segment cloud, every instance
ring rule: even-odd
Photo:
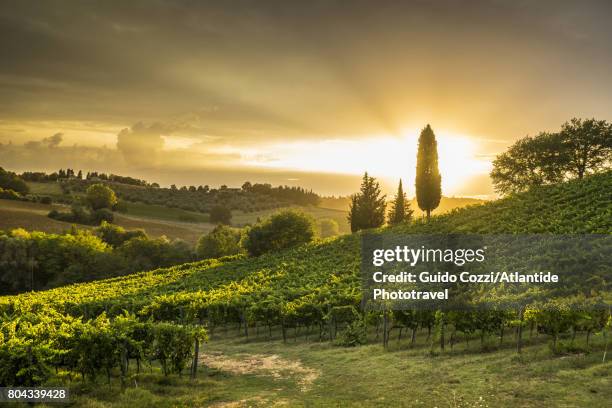
[[[50,137],[44,138],[42,142],[48,146],[49,148],[53,148],[58,146],[62,141],[63,137],[63,133],[57,133]]]
[[[158,161],[160,153],[164,146],[164,140],[162,136],[170,134],[174,130],[171,126],[158,122],[148,125],[142,122],[138,122],[129,128],[126,128],[120,131],[117,137],[117,149],[122,155],[125,161],[129,164],[140,166],[144,166],[155,165]]]
[[[31,141],[24,143],[24,147],[28,149],[36,149],[40,148],[45,147],[52,149],[53,148],[57,148],[61,143],[63,139],[63,133],[59,132],[49,137],[46,137],[39,141]]]

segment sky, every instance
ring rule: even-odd
[[[400,177],[413,195],[417,137],[428,123],[437,135],[444,195],[489,197],[493,193],[488,175],[492,159],[520,137],[555,130],[572,117],[612,119],[612,3],[608,1],[307,1],[120,1],[81,2],[20,0],[0,3],[0,166],[16,171],[33,170],[49,171],[67,167],[129,175],[168,185],[241,185],[244,180],[303,186],[325,195],[354,193],[364,170],[380,179],[385,191],[393,191]]]

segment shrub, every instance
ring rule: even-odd
[[[114,221],[114,217],[113,213],[110,209],[106,208],[101,208],[96,210],[92,211],[91,215],[91,219],[94,224],[98,225],[104,222],[112,223]]]
[[[211,223],[216,223],[228,225],[230,224],[232,216],[230,209],[226,206],[216,205],[211,208],[210,213],[209,219]]]
[[[46,205],[52,204],[52,198],[48,196],[40,196],[39,198],[39,202],[42,204],[48,204]]]
[[[4,386],[14,386],[31,387],[39,385],[45,382],[51,375],[51,370],[45,362],[45,357],[43,352],[45,347],[15,338],[6,342],[0,343],[0,383]]]
[[[0,187],[0,199],[15,200],[22,200],[23,198],[20,194],[15,191],[11,189],[4,189]]]
[[[199,259],[220,258],[220,257],[238,254],[241,250],[240,244],[241,234],[240,230],[237,230],[223,225],[219,225],[208,234],[201,237],[198,242],[196,248],[196,254]]]
[[[0,188],[8,190],[12,190],[17,193],[22,194],[26,194],[29,192],[29,188],[25,181],[20,178],[13,172],[7,171],[0,167]]]
[[[321,219],[319,225],[319,234],[321,238],[326,238],[335,236],[339,234],[339,225],[335,220],[331,219]]]
[[[108,244],[115,248],[118,247],[127,241],[133,238],[142,238],[146,239],[148,238],[146,234],[143,230],[132,230],[128,231],[119,226],[111,224],[106,221],[102,221],[100,226],[95,229],[95,234]]]
[[[170,323],[158,323],[154,328],[154,339],[152,347],[152,356],[159,361],[165,376],[171,373],[180,373],[185,367],[191,355],[193,342],[192,335],[187,327]]]
[[[145,237],[141,237],[133,238],[126,242],[117,249],[117,253],[129,261],[133,270],[147,270],[188,262],[192,260],[192,254],[191,249],[184,241],[178,240],[170,242],[165,236],[153,239],[149,239]]]
[[[86,191],[86,200],[89,205],[93,210],[97,210],[102,208],[106,208],[110,209],[114,207],[117,203],[117,198],[113,190],[107,186],[103,184],[97,183],[99,184],[94,184],[88,187]]]
[[[367,343],[367,336],[366,325],[363,319],[356,319],[347,326],[339,335],[336,341],[336,344],[341,346],[348,347],[354,347],[363,344]]]
[[[274,215],[267,220],[252,227],[247,233],[244,243],[245,248],[252,256],[257,256],[267,252],[285,249],[293,247],[310,242],[314,236],[314,230],[312,218],[302,213],[291,210],[287,210]]]

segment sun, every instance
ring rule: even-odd
[[[386,185],[395,185],[401,177],[410,192],[415,176],[417,149],[419,130],[404,131],[401,136],[377,135],[350,139],[340,138],[320,140],[306,140],[265,145],[240,150],[243,163],[250,166],[311,172],[361,175],[366,171],[373,176],[384,179]],[[442,175],[442,187],[444,195],[460,195],[461,186],[473,176],[488,172],[490,164],[477,156],[477,145],[474,139],[467,136],[440,130],[436,135],[438,144],[439,168]]]

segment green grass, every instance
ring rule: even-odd
[[[63,212],[70,209],[66,206],[54,205],[8,200],[0,200],[0,230],[9,230],[17,228],[23,228],[30,231],[34,230],[52,233],[60,233],[70,229],[72,224],[51,219],[47,215],[53,208]],[[156,237],[164,235],[171,239],[180,238],[191,244],[195,244],[200,236],[207,233],[214,228],[213,224],[172,221],[154,218],[138,217],[132,217],[128,214],[115,213],[115,219],[114,223],[128,229],[143,229],[151,236]],[[82,229],[90,229],[92,226],[78,225]]]
[[[488,338],[487,344],[495,352],[481,352],[479,343],[475,338],[468,349],[463,342],[455,345],[454,350],[431,355],[425,331],[420,332],[415,347],[411,348],[407,337],[399,342],[393,337],[387,352],[378,344],[349,348],[338,347],[329,342],[305,342],[303,335],[295,341],[291,337],[286,345],[278,340],[279,333],[274,333],[276,340],[268,341],[264,330],[260,338],[251,337],[248,342],[231,331],[228,336],[218,337],[202,347],[203,361],[215,360],[215,364],[201,365],[198,377],[191,381],[187,375],[162,377],[155,366],[152,375],[148,368],[136,375],[133,368],[127,389],[122,391],[117,378],[108,386],[104,378],[98,378],[98,384],[65,383],[71,387],[75,406],[100,407],[186,407],[190,406],[263,407],[275,406],[308,407],[342,407],[347,406],[370,407],[388,406],[399,407],[582,407],[586,406],[603,407],[612,399],[612,362],[601,364],[601,339],[597,339],[593,352],[561,356],[551,354],[544,334],[528,339],[522,355],[517,355],[513,348],[513,339],[509,335],[501,348],[496,337]]]
[[[128,216],[157,219],[162,220],[180,222],[202,223],[206,223],[209,219],[208,215],[196,212],[188,211],[176,208],[171,208],[163,206],[136,202],[124,202],[128,211],[124,214]]]
[[[30,189],[30,193],[38,195],[58,196],[63,194],[62,190],[58,182],[27,182],[27,184]]]

